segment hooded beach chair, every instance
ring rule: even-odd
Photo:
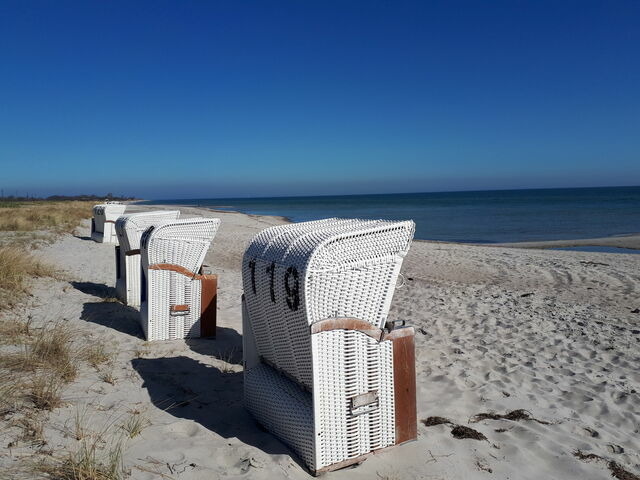
[[[242,273],[244,294],[243,307],[244,394],[246,407],[259,423],[290,447],[315,474],[362,462],[370,453],[414,439],[417,435],[414,336],[413,327],[395,328],[387,317],[403,258],[408,251],[415,227],[412,221],[399,222],[329,219],[273,227],[260,232],[251,242],[243,257]]]
[[[147,340],[165,340],[192,337],[214,337],[216,332],[216,310],[217,276],[203,273],[202,266],[205,257],[220,224],[220,220],[213,218],[191,218],[164,222],[150,227],[143,233],[140,246],[141,254],[141,324]]]
[[[171,220],[175,220],[180,216],[180,211],[152,211],[125,215],[118,218],[115,225],[119,245],[115,247],[116,275],[116,289],[118,298],[126,304],[135,307],[140,307],[140,273],[141,269],[140,254],[140,242],[143,232],[152,225]]]
[[[98,243],[103,243],[118,244],[118,241],[115,228],[115,221],[126,211],[126,205],[116,202],[107,202],[93,206],[93,216],[91,226],[91,238]]]

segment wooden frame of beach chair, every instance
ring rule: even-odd
[[[415,227],[412,221],[398,222],[330,219],[272,227],[259,233],[248,246],[243,259],[243,336],[245,405],[256,420],[290,447],[315,474],[362,462],[371,453],[417,438],[414,334],[413,328],[384,329],[402,261],[408,251]]]
[[[119,245],[115,247],[116,277],[116,290],[118,298],[126,304],[135,307],[140,307],[140,278],[141,274],[140,249],[140,242],[143,232],[151,226],[165,221],[176,220],[180,214],[178,210],[172,211],[157,211],[137,213],[121,216],[116,220],[115,227]]]
[[[93,206],[93,214],[91,226],[91,238],[98,243],[118,244],[118,241],[115,228],[115,221],[125,212],[127,205],[116,202],[107,202]]]
[[[207,274],[202,271],[203,261],[220,224],[220,220],[216,218],[191,218],[164,222],[150,227],[143,233],[140,246],[141,256],[141,324],[147,340],[164,340],[193,337],[214,337],[216,333],[217,275]]]

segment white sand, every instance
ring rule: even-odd
[[[634,473],[640,473],[640,314],[630,312],[640,307],[640,255],[608,254],[469,246],[415,241],[402,269],[406,281],[394,297],[390,319],[403,319],[417,329],[418,419],[439,415],[482,432],[489,440],[455,439],[446,425],[426,427],[420,423],[418,440],[374,456],[358,467],[327,474],[334,479],[474,479],[611,479],[606,461],[581,461],[572,454],[577,449],[613,460]],[[112,432],[135,411],[150,421],[140,436],[127,440],[124,459],[133,479],[310,478],[289,450],[270,434],[259,429],[242,405],[240,258],[250,237],[261,229],[284,221],[278,218],[207,212],[223,222],[206,261],[219,276],[218,339],[146,343],[142,338],[135,309],[101,300],[114,294],[115,269],[113,247],[68,235],[41,252],[44,257],[67,271],[72,282],[41,280],[29,309],[35,318],[64,319],[92,335],[86,339],[118,351],[112,370],[115,386],[100,380],[101,373],[87,366],[63,394],[67,405],[53,412],[46,432],[47,448],[56,452],[75,448],[77,442],[70,433],[78,411],[95,432],[113,423]],[[470,417],[481,412],[503,413],[522,408],[549,425],[531,421],[486,420],[468,424]],[[36,449],[24,445],[0,456],[0,469]],[[184,215],[190,216],[203,211],[180,207]],[[10,432],[0,438],[5,444]]]

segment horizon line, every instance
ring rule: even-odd
[[[545,187],[523,188],[474,189],[468,190],[417,191],[405,192],[369,193],[343,194],[292,195],[254,196],[238,196],[187,198],[162,198],[136,199],[136,201],[191,201],[204,200],[247,199],[300,198],[333,197],[376,196],[407,195],[430,194],[463,193],[498,192],[521,191],[556,190],[580,190],[595,189],[618,188],[640,188],[640,185],[609,185],[605,186],[573,187]]]

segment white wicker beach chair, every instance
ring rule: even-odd
[[[392,329],[387,317],[403,258],[408,251],[415,227],[412,221],[398,222],[330,219],[272,227],[263,231],[254,238],[244,254],[242,272],[244,293],[243,308],[244,393],[246,407],[259,422],[294,450],[314,474],[361,462],[372,452],[413,439],[417,437],[414,341],[414,330],[410,327]]]
[[[143,233],[140,246],[141,254],[141,319],[143,331],[148,340],[163,340],[192,337],[214,337],[216,332],[216,310],[217,276],[202,272],[202,263],[220,224],[220,220],[213,218],[191,218],[164,222],[150,227]]]
[[[106,203],[93,206],[93,215],[91,227],[91,238],[98,243],[103,243],[118,244],[118,241],[115,228],[115,221],[126,211],[126,205],[116,202],[106,202]]]
[[[115,247],[116,275],[116,288],[117,296],[129,306],[140,307],[140,273],[141,269],[140,254],[140,242],[143,232],[151,226],[165,221],[176,220],[181,213],[177,211],[159,211],[136,213],[122,216],[117,219],[115,226],[119,245]]]

